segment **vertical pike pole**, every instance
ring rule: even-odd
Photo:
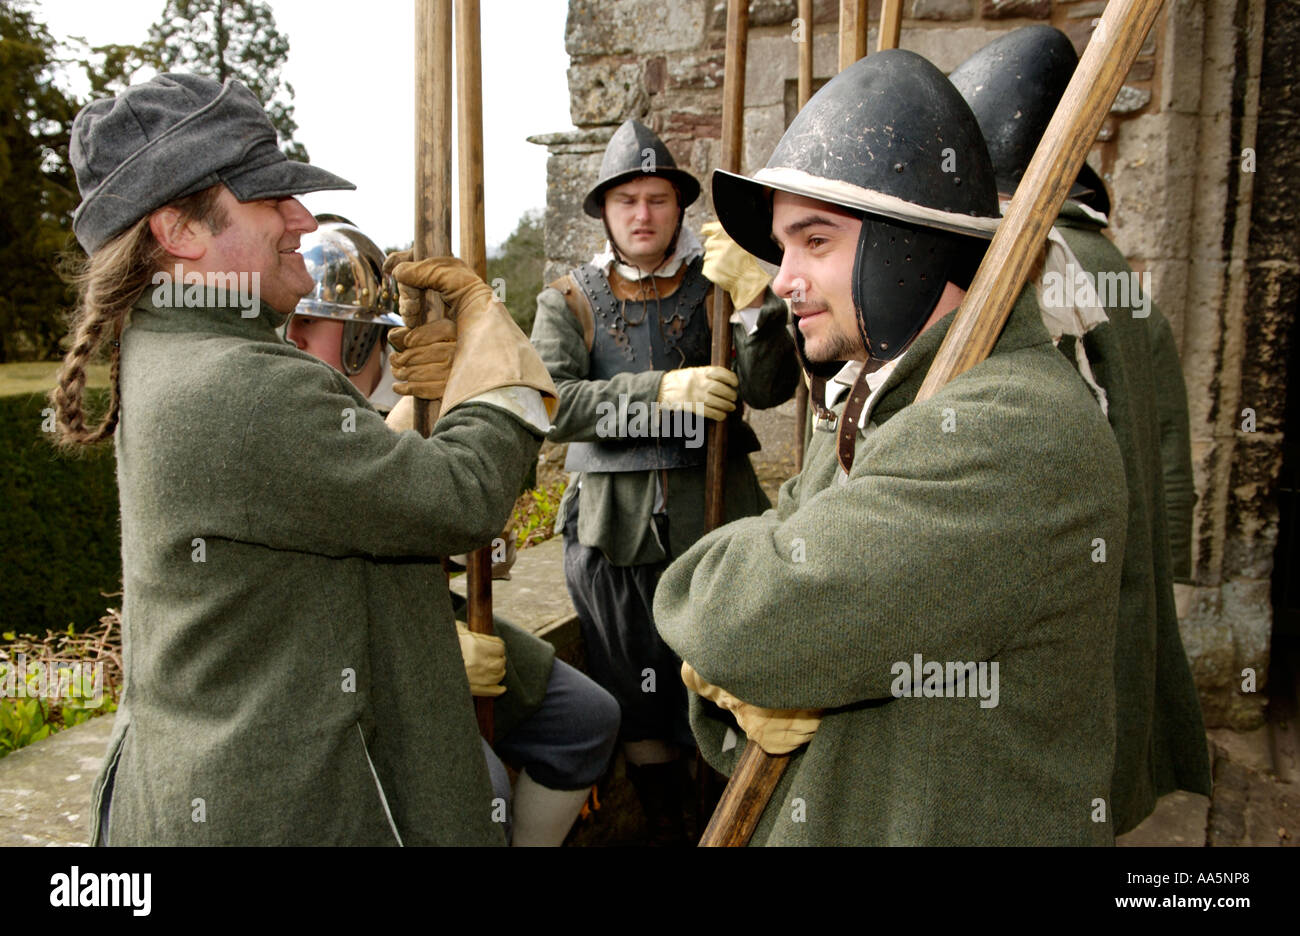
[[[748,0],[728,0],[724,70],[721,168],[735,173],[740,170],[743,135],[743,110],[748,24]],[[723,525],[726,469],[726,421],[713,423],[708,439],[706,462],[706,531]],[[711,365],[730,368],[732,350],[730,319],[732,311],[732,303],[726,289],[714,289]]]
[[[798,55],[797,103],[799,111],[803,109],[812,93],[814,39],[813,28],[813,0],[798,0],[798,16],[804,28],[803,39],[799,46]],[[795,396],[795,469],[798,474],[802,469],[806,438],[809,398],[809,387],[807,375],[801,373]]]
[[[451,255],[451,220],[452,202],[451,155],[453,148],[452,111],[452,0],[415,0],[415,109],[416,143],[414,260]],[[481,73],[477,0],[461,0],[459,38],[461,149],[461,241],[463,257],[480,276],[484,275],[481,98]],[[491,633],[490,552],[484,548],[470,555],[468,569],[469,628],[477,633]],[[437,418],[440,402],[415,399],[415,426],[427,439]],[[420,311],[417,321],[407,321],[408,328],[444,318],[447,310],[436,295]],[[492,699],[479,698],[474,701],[481,734],[492,741]]]
[[[916,402],[930,398],[947,383],[987,357],[996,342],[1034,262],[1115,97],[1161,7],[1163,0],[1110,0],[1058,106],[917,395]],[[701,846],[743,846],[749,841],[792,754],[771,756],[751,741],[746,746],[701,841]]]

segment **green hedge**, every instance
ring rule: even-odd
[[[78,631],[97,621],[108,605],[119,606],[118,599],[106,599],[101,594],[120,591],[121,579],[119,514],[112,443],[107,443],[84,455],[63,455],[50,443],[51,435],[42,430],[43,410],[49,405],[44,394],[28,393],[0,397],[0,450],[7,454],[0,472],[0,625],[0,630],[42,635],[46,629],[64,630],[71,623]],[[87,391],[87,403],[94,414],[106,404],[104,391]]]

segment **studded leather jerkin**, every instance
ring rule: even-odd
[[[712,341],[703,300],[711,284],[702,274],[703,259],[697,257],[688,267],[677,290],[666,298],[643,301],[621,300],[615,296],[604,273],[590,263],[574,270],[572,276],[591,304],[595,329],[589,360],[588,380],[607,380],[620,373],[709,365]],[[613,437],[593,442],[570,442],[565,468],[569,471],[600,472],[636,471],[699,466],[705,463],[706,449],[695,421],[683,429],[682,419],[709,421],[701,415],[661,411],[657,428],[652,425],[651,414],[643,414],[638,425],[630,404],[620,403],[606,418],[620,433],[629,429],[647,434],[639,438]]]

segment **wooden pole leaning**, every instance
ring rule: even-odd
[[[743,136],[743,110],[748,24],[748,0],[728,0],[723,99],[721,169],[734,172],[740,171]],[[712,530],[723,524],[725,513],[725,488],[727,451],[726,422],[722,421],[710,425],[706,456],[706,530]],[[731,363],[732,339],[730,322],[732,303],[726,289],[714,289],[714,299],[711,356],[711,365],[729,368]]]
[[[799,111],[803,109],[812,93],[814,40],[813,29],[813,0],[798,0],[798,15],[804,27],[803,40],[799,45],[798,60],[797,102]],[[796,473],[802,470],[808,417],[809,391],[806,375],[801,374],[795,392],[795,467]]]
[[[479,0],[455,0],[456,91],[457,95],[459,192],[459,234],[461,257],[481,279],[487,279],[483,164],[481,20]],[[474,633],[492,634],[492,559],[490,546],[469,553],[467,564],[468,629]],[[490,743],[495,739],[492,698],[475,698],[476,715],[481,735]]]
[[[838,70],[843,70],[867,54],[868,5],[867,0],[840,0],[839,17],[839,47]]]
[[[1046,236],[1164,0],[1111,0],[1058,106],[916,397],[917,402],[930,398],[949,381],[986,358],[994,346]],[[746,844],[759,821],[791,755],[771,756],[749,741],[701,841],[701,846],[738,846]]]
[[[878,51],[898,48],[900,39],[902,15],[902,0],[883,0],[878,36]]]

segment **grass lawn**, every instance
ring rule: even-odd
[[[0,397],[23,393],[45,392],[53,387],[56,375],[61,362],[52,361],[0,364]],[[107,364],[95,364],[88,368],[87,387],[92,388],[107,388],[109,368]]]

